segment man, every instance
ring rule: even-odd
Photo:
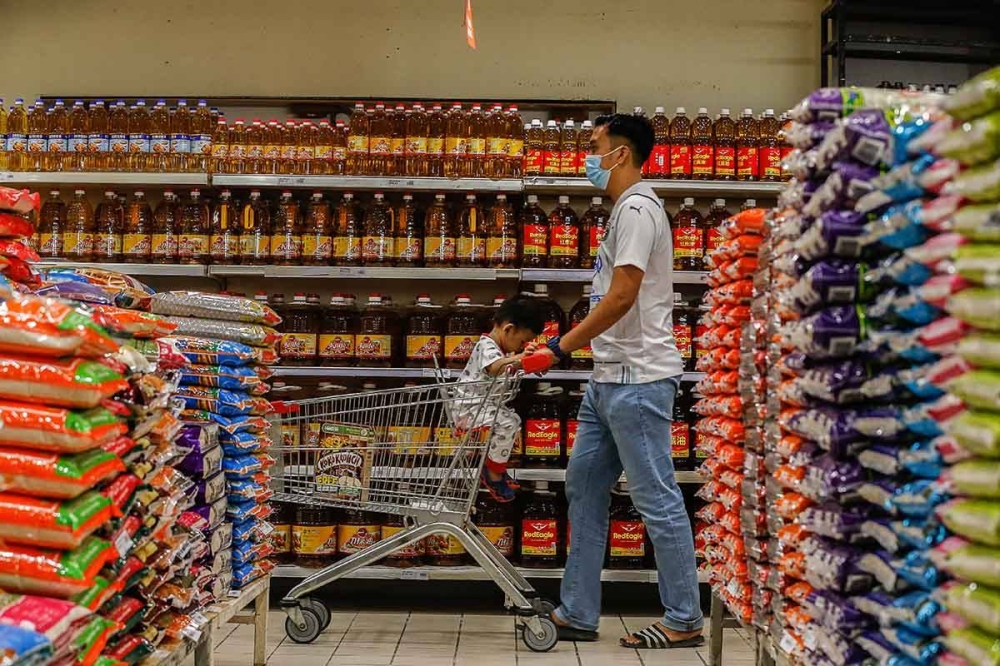
[[[617,114],[596,119],[586,166],[589,180],[616,200],[596,261],[590,313],[577,327],[538,353],[553,353],[553,362],[590,343],[593,349],[594,370],[579,412],[579,429],[565,479],[572,533],[570,551],[561,588],[561,606],[552,613],[562,640],[597,641],[601,596],[601,575],[608,530],[610,491],[624,469],[634,504],[641,513],[656,553],[660,597],[666,612],[661,621],[621,639],[622,647],[658,649],[701,646],[703,625],[692,532],[683,497],[675,479],[671,453],[671,416],[683,364],[672,333],[672,245],[669,221],[653,189],[641,180],[641,167],[651,153],[655,137],[649,120],[636,115]]]

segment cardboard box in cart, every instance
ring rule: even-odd
[[[315,466],[315,482],[317,492],[326,493],[343,500],[364,502],[368,501],[368,494],[372,464],[372,450],[376,440],[376,432],[372,427],[349,424],[328,422],[321,425],[320,430],[319,446],[324,450],[320,451]]]

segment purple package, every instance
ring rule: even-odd
[[[196,501],[200,504],[212,504],[226,495],[226,482],[225,477],[222,473],[217,473],[209,478],[199,480],[196,485],[197,487]]]
[[[819,501],[833,500],[843,504],[857,500],[856,490],[865,480],[864,468],[854,459],[840,460],[829,454],[818,457],[812,461],[807,468],[806,475],[802,482],[802,492],[813,499]]]
[[[821,626],[829,630],[839,632],[847,636],[855,635],[859,631],[872,627],[872,620],[855,606],[852,599],[843,597],[833,592],[821,590],[815,590],[808,594],[803,606]]]
[[[873,190],[872,182],[880,172],[874,167],[861,165],[848,161],[835,162],[831,173],[809,198],[802,208],[803,214],[814,217],[818,217],[828,210],[854,208],[856,201]]]
[[[823,505],[810,507],[802,511],[797,518],[797,522],[809,532],[816,535],[823,536],[840,541],[845,541],[852,535],[858,532],[864,521],[861,511],[854,509],[847,509],[837,504],[829,502]]]
[[[885,551],[866,552],[857,559],[857,568],[871,575],[883,589],[890,593],[897,592],[907,588],[908,584],[898,575],[900,561],[894,559],[892,553]]]
[[[839,410],[827,408],[787,410],[779,416],[782,426],[790,432],[815,442],[822,448],[837,457],[843,457],[865,444],[864,438],[852,428],[852,423],[856,414],[850,410]]]
[[[801,101],[791,110],[790,116],[793,120],[803,123],[809,123],[819,121],[829,121],[839,118],[864,105],[864,89],[840,88],[819,88],[811,93]]]
[[[861,266],[856,263],[838,259],[822,260],[811,266],[793,286],[777,295],[779,300],[800,313],[808,313],[819,307],[841,304],[855,303],[858,295],[858,288],[861,277]]]
[[[858,488],[858,493],[865,501],[886,511],[897,516],[897,512],[891,504],[890,500],[898,489],[899,485],[893,478],[879,478],[866,481]]]
[[[191,508],[190,511],[197,514],[207,522],[208,526],[208,530],[213,530],[221,524],[225,517],[228,504],[227,499],[224,495],[220,499],[210,504],[200,504]]]
[[[36,295],[77,301],[85,303],[104,305],[114,305],[114,299],[103,289],[95,285],[74,280],[66,280],[47,283],[35,292]]]
[[[836,666],[859,666],[863,664],[868,655],[859,647],[836,631],[822,629],[816,632],[815,639],[820,650],[829,658],[830,662]]]
[[[832,210],[824,213],[796,240],[793,246],[799,257],[804,260],[811,261],[828,257],[859,258],[862,248],[861,237],[869,220],[867,215],[847,210]]]
[[[862,326],[858,310],[850,306],[834,306],[820,311],[799,321],[790,322],[783,327],[783,336],[790,345],[815,359],[831,359],[851,356],[862,339]]]
[[[885,114],[878,110],[861,110],[853,113],[834,129],[827,133],[817,150],[817,168],[821,171],[831,167],[835,162],[852,159],[864,165],[877,166],[885,161],[891,161],[892,129]]]
[[[809,548],[805,558],[806,581],[816,588],[836,591],[848,594],[862,593],[870,589],[873,580],[870,574],[857,568],[855,551],[851,548],[835,545],[810,537],[808,545],[804,544],[803,551]]]
[[[785,138],[794,148],[807,149],[816,146],[821,142],[828,132],[832,130],[835,126],[834,121],[820,121],[811,123],[793,122],[785,132]]]
[[[878,631],[869,631],[855,638],[857,645],[874,658],[877,663],[884,664],[897,653],[897,648]]]
[[[883,474],[892,476],[898,474],[902,469],[899,458],[900,448],[889,443],[876,443],[869,448],[858,455],[858,461],[865,468]]]
[[[864,384],[868,377],[868,370],[864,363],[854,360],[848,360],[818,365],[806,370],[801,371],[800,377],[803,390],[810,396],[829,402],[841,404],[853,402],[861,398],[858,388]]]
[[[184,458],[177,466],[178,469],[188,474],[193,478],[205,478],[210,477],[222,470],[223,450],[221,446],[217,446],[207,450],[193,450],[187,454]]]

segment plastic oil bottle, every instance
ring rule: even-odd
[[[549,234],[550,227],[548,217],[538,203],[538,195],[528,195],[524,206],[520,211],[518,224],[521,230],[522,248],[522,266],[526,268],[544,268],[548,266]]]
[[[63,164],[63,171],[85,171],[86,165],[89,136],[89,120],[87,111],[82,100],[76,100],[69,114],[69,130],[66,155]]]
[[[698,271],[703,269],[704,241],[703,221],[701,215],[694,207],[694,198],[685,198],[682,207],[675,217],[672,226],[674,259],[673,268],[678,271]]]
[[[346,172],[350,175],[362,175],[366,173],[369,154],[369,122],[363,103],[356,103],[349,122],[348,139],[348,150]]]
[[[406,170],[405,161],[406,130],[407,120],[411,112],[407,111],[402,104],[397,104],[391,116],[391,125],[390,150],[391,156],[387,163],[387,175],[404,175]]]
[[[427,165],[427,175],[433,177],[439,177],[444,176],[445,144],[447,120],[440,104],[434,104],[428,118]]]
[[[90,104],[88,112],[88,134],[87,157],[84,167],[86,171],[102,171],[109,170],[110,147],[109,142],[109,115],[108,110],[103,100],[97,100]]]
[[[736,145],[737,149],[736,170],[736,179],[742,181],[755,181],[759,179],[759,161],[758,157],[759,135],[759,123],[753,116],[752,109],[747,108],[743,110],[736,127]]]
[[[603,201],[601,197],[593,197],[590,206],[581,219],[580,239],[580,268],[593,268],[602,241],[605,235],[610,217],[609,211],[603,207]]]
[[[346,172],[347,152],[347,137],[346,128],[343,121],[337,121],[333,131],[333,139],[330,172],[333,175],[344,175]]]
[[[298,127],[295,121],[289,119],[281,129],[281,141],[280,158],[277,173],[284,174],[290,174],[295,173],[297,160],[298,146]]]
[[[37,253],[44,259],[63,258],[63,237],[66,227],[66,207],[58,190],[51,190],[40,211],[38,228],[39,238]]]
[[[7,143],[8,135],[7,122],[8,114],[3,104],[3,99],[0,97],[0,170],[10,170],[7,153],[8,147]]]
[[[335,227],[334,240],[334,264],[341,266],[356,266],[361,264],[362,254],[362,240],[363,236],[362,215],[352,193],[345,192],[336,215],[337,222]]]
[[[480,104],[474,104],[468,119],[469,135],[468,146],[463,174],[468,177],[483,177],[486,172],[485,162],[486,158],[486,145],[488,138],[488,130],[486,120]]]
[[[481,267],[486,265],[486,232],[482,212],[474,194],[467,194],[465,203],[459,215],[456,253],[457,265],[461,267]]]
[[[313,173],[315,166],[316,146],[318,138],[316,126],[310,121],[304,121],[298,125],[296,144],[296,150],[295,173],[306,175]]]
[[[518,237],[518,227],[516,217],[510,204],[505,194],[497,194],[496,203],[489,212],[487,222],[487,246],[486,250],[489,266],[496,268],[513,268],[519,266]]]
[[[151,258],[152,232],[153,220],[151,211],[143,191],[136,190],[125,209],[125,219],[123,233],[123,260],[127,263],[149,263]]]
[[[690,180],[692,173],[691,136],[691,120],[687,117],[685,107],[677,107],[674,118],[670,121],[670,170],[669,177],[673,179]]]
[[[199,100],[191,118],[190,147],[190,157],[187,170],[193,172],[206,173],[209,169],[209,162],[213,153],[212,144],[212,135],[214,127],[213,118],[205,100]]]
[[[412,113],[406,118],[404,156],[404,173],[408,176],[428,176],[428,150],[429,118],[422,104],[418,102],[413,105]]]
[[[86,262],[92,259],[93,212],[87,199],[85,191],[77,188],[74,192],[74,197],[66,208],[66,220],[63,235],[63,256],[72,260]]]
[[[144,100],[138,100],[129,113],[129,126],[128,145],[129,151],[128,170],[135,172],[146,171],[149,152],[150,116]]]
[[[45,156],[45,171],[64,171],[67,154],[69,127],[68,114],[63,100],[57,100],[48,115],[47,150]]]
[[[191,155],[191,116],[185,99],[179,99],[176,109],[171,116],[170,141],[170,170],[174,172],[185,172],[189,170],[188,165]]]
[[[729,108],[722,108],[719,116],[714,123],[712,132],[714,148],[714,178],[718,180],[731,181],[736,179],[736,123],[730,116]]]
[[[272,223],[272,229],[270,243],[270,254],[272,262],[279,265],[297,265],[301,264],[303,243],[302,236],[302,224],[300,207],[290,191],[283,191],[279,201],[276,215]]]
[[[560,173],[565,176],[575,176],[577,172],[577,161],[579,133],[575,125],[574,121],[570,119],[565,122],[561,132],[560,165]]]
[[[651,120],[654,132],[654,145],[649,162],[649,176],[653,178],[668,178],[670,171],[670,120],[666,117],[664,107],[658,105]]]
[[[263,127],[263,141],[262,172],[268,174],[274,174],[279,173],[278,168],[281,155],[281,147],[282,139],[281,130],[278,121],[274,119],[270,119]]]
[[[531,121],[529,128],[525,132],[525,154],[523,171],[525,176],[537,176],[542,174],[545,132],[540,119],[535,119]]]
[[[422,262],[423,256],[423,225],[411,194],[404,194],[401,204],[395,209],[394,220],[394,256],[396,265],[407,267],[419,266]]]
[[[153,212],[153,223],[151,261],[157,264],[174,264],[178,262],[178,255],[179,233],[181,222],[180,202],[172,190],[165,190],[162,199]]]
[[[303,231],[303,240],[302,261],[303,265],[329,265],[333,255],[333,221],[329,204],[323,197],[322,192],[313,192],[307,208],[306,219]]]
[[[27,153],[28,161],[26,171],[43,171],[46,164],[47,138],[48,123],[45,109],[41,100],[37,100],[28,112],[27,117],[28,132],[27,137]]]
[[[335,130],[325,118],[319,122],[317,133],[317,141],[314,151],[314,161],[315,167],[312,171],[317,174],[328,175],[333,173],[333,159],[335,135]]]
[[[164,100],[160,99],[156,103],[150,113],[149,134],[149,151],[147,165],[148,171],[161,172],[166,172],[170,170],[170,118],[168,109]]]
[[[507,162],[506,157],[506,145],[507,137],[506,132],[507,124],[501,105],[494,105],[486,118],[487,135],[486,158],[484,176],[492,178],[502,178],[506,171]]]
[[[455,230],[450,213],[445,203],[445,194],[436,194],[434,203],[429,207],[426,213],[423,250],[425,265],[429,267],[448,267],[455,265],[456,255],[456,245]]]
[[[108,160],[107,169],[113,171],[124,171],[128,169],[129,146],[129,112],[123,100],[118,100],[110,110],[108,116]]]
[[[182,208],[181,233],[178,244],[178,256],[180,264],[207,264],[210,260],[210,213],[207,203],[202,199],[200,190],[194,188],[190,193],[189,201]]]
[[[244,173],[253,174],[259,174],[263,173],[263,147],[264,141],[263,132],[264,130],[259,119],[254,118],[250,125],[246,127],[246,149]]]
[[[383,193],[377,192],[374,196],[374,200],[365,215],[362,249],[362,259],[365,265],[392,265],[394,253],[393,220],[393,212],[385,201]]]
[[[543,136],[543,153],[542,174],[555,176],[561,173],[560,163],[561,147],[561,133],[558,125],[555,120],[549,120],[546,125]]]
[[[444,176],[451,178],[457,178],[461,176],[466,153],[468,148],[469,130],[465,114],[462,109],[461,105],[456,103],[448,114],[446,120],[445,149]]]
[[[216,121],[212,139],[211,173],[228,173],[229,151],[229,130],[226,120],[220,117]]]
[[[549,268],[579,268],[580,238],[580,228],[579,221],[575,212],[569,205],[569,197],[561,194],[558,199],[558,206],[549,214],[549,227],[550,231],[549,244]]]
[[[369,147],[369,168],[367,173],[371,175],[382,176],[387,174],[388,162],[391,158],[391,144],[392,126],[383,102],[377,102],[370,118],[369,125],[370,136]]]
[[[104,193],[104,198],[97,208],[95,216],[95,229],[93,246],[94,254],[94,260],[100,262],[120,262],[122,258],[122,242],[123,212],[115,193],[109,190]]]
[[[228,140],[229,145],[228,156],[228,164],[226,173],[235,174],[247,173],[244,170],[245,155],[247,146],[246,139],[246,133],[243,120],[237,118],[230,129]]]
[[[523,122],[517,106],[512,105],[506,114],[505,151],[506,166],[503,171],[503,177],[518,178],[522,177],[524,162],[525,134],[523,128]]]
[[[758,170],[760,181],[773,182],[780,181],[782,177],[781,162],[781,144],[778,138],[778,132],[780,128],[779,121],[775,117],[773,109],[765,109],[759,123],[759,142],[758,157],[759,163]]]
[[[28,120],[23,99],[16,98],[7,120],[7,142],[8,168],[12,171],[24,171],[29,169],[27,150]]]
[[[712,139],[713,123],[705,107],[699,108],[698,114],[692,123],[691,135],[692,149],[692,179],[697,180],[710,180],[713,176],[714,153]]]
[[[240,236],[240,253],[241,263],[247,265],[263,265],[269,263],[270,237],[271,228],[269,212],[265,203],[261,198],[261,193],[257,190],[252,190],[248,201],[244,205],[241,213]]]

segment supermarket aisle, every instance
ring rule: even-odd
[[[268,641],[269,665],[280,666],[516,666],[527,664],[542,666],[639,666],[666,664],[673,666],[706,666],[708,648],[668,651],[628,651],[617,646],[617,641],[625,629],[634,630],[648,625],[654,617],[608,615],[603,618],[601,629],[604,635],[599,643],[561,644],[548,655],[528,652],[514,632],[514,619],[505,615],[412,613],[404,612],[335,612],[330,627],[313,645],[298,645],[285,638],[283,613],[271,612]],[[252,627],[233,625],[218,636],[215,666],[249,666],[252,662]],[[725,666],[753,666],[753,657],[749,642],[741,630],[727,630],[725,638]]]

